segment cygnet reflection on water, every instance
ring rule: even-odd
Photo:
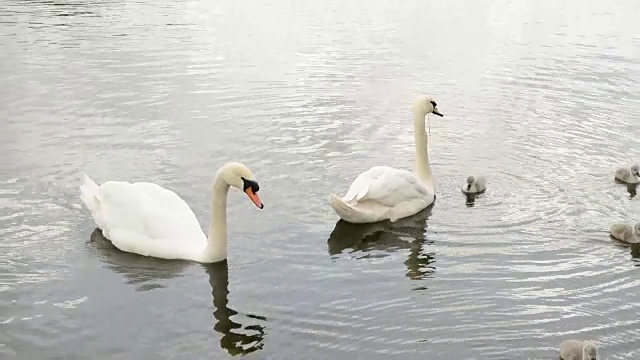
[[[629,184],[636,184],[640,183],[640,165],[634,165],[628,168],[618,168],[615,173],[615,178],[617,181]]]
[[[633,199],[637,194],[637,190],[640,185],[640,184],[625,184],[630,195],[629,199]]]
[[[640,221],[632,225],[621,223],[613,224],[610,229],[610,235],[615,239],[628,244],[640,244]]]
[[[599,360],[598,349],[597,345],[591,341],[587,341],[571,339],[572,340],[566,340],[561,343],[560,350],[560,360]]]
[[[465,204],[468,207],[474,207],[476,198],[480,197],[483,195],[482,193],[478,194],[472,193],[468,193],[470,194],[465,194],[465,199],[466,197]]]
[[[108,268],[124,276],[127,284],[136,286],[136,291],[147,291],[166,287],[161,282],[173,278],[180,277],[185,269],[192,266],[202,266],[209,278],[213,301],[213,328],[221,335],[220,346],[231,355],[243,355],[263,349],[266,330],[266,317],[252,314],[242,314],[242,317],[237,316],[238,312],[228,306],[229,286],[229,274],[227,261],[211,264],[197,264],[193,262],[181,260],[168,260],[138,255],[121,251],[115,247],[104,237],[99,229],[95,229],[91,236],[90,242],[99,254],[100,258]],[[244,325],[236,321],[243,317],[250,324]]]
[[[432,207],[428,207],[415,215],[400,219],[392,223],[388,221],[366,224],[354,224],[339,220],[336,224],[328,240],[328,254],[337,259],[341,254],[357,254],[356,259],[369,259],[375,257],[385,257],[394,252],[405,249],[410,250],[407,259],[404,263],[407,269],[406,276],[411,280],[425,279],[435,272],[435,253],[425,251],[425,247],[433,243],[426,238],[427,221],[431,213]]]

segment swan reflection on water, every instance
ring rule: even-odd
[[[244,317],[252,324],[246,325],[233,321],[232,317],[239,314],[236,310],[228,307],[229,285],[229,278],[228,263],[224,262],[212,264],[195,264],[195,266],[202,266],[209,278],[213,300],[213,328],[221,335],[220,346],[232,355],[242,355],[251,353],[262,349],[264,345],[265,327],[266,317],[246,313]],[[165,280],[183,276],[182,272],[190,266],[194,266],[193,262],[178,260],[169,260],[146,257],[121,251],[113,246],[110,241],[105,238],[100,230],[96,228],[91,235],[90,241],[98,252],[101,260],[110,269],[124,276],[127,284],[136,286],[136,291],[147,291],[167,287],[161,283]]]
[[[220,345],[232,355],[247,354],[262,349],[264,345],[265,325],[258,325],[267,321],[267,317],[251,314],[246,314],[247,318],[255,320],[255,324],[247,325],[243,325],[232,320],[231,317],[239,313],[228,307],[228,266],[226,260],[220,263],[203,265],[209,277],[212,290],[214,309],[214,329],[222,335]]]
[[[101,230],[97,228],[91,233],[90,242],[98,252],[100,260],[110,269],[124,276],[127,284],[136,286],[136,291],[146,291],[166,287],[161,283],[164,280],[181,277],[184,270],[191,265],[188,261],[172,261],[142,256],[121,251],[113,246],[109,240],[104,237]]]
[[[431,214],[432,206],[410,217],[400,219],[394,223],[388,221],[368,224],[352,224],[339,219],[328,240],[328,254],[334,258],[346,252],[351,254],[364,253],[356,259],[363,259],[389,256],[389,253],[404,249],[409,249],[408,259],[404,262],[407,269],[406,275],[409,279],[418,280],[427,278],[435,272],[435,252],[425,252],[425,246],[434,243],[426,238],[425,234],[428,219]]]

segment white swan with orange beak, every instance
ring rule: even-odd
[[[90,211],[97,226],[114,246],[123,251],[157,258],[190,260],[203,263],[221,262],[227,258],[227,224],[226,219],[227,195],[231,186],[245,192],[255,205],[262,210],[264,206],[258,196],[259,186],[250,170],[242,163],[227,163],[219,169],[214,180],[212,194],[212,215],[208,236],[203,232],[195,215],[187,203],[174,192],[153,183],[145,182],[132,183],[117,181],[108,181],[99,186],[85,174],[80,190],[81,199]]]

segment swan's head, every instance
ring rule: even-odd
[[[598,360],[598,349],[596,345],[592,343],[588,342],[590,343],[585,344],[583,348],[583,350],[582,359],[589,360]]]
[[[640,167],[639,165],[635,165],[631,167],[630,170],[632,174],[638,177],[640,177]]]
[[[443,118],[443,114],[438,111],[437,104],[430,96],[423,95],[418,97],[415,101],[413,106],[414,112],[418,112],[424,116],[428,114],[432,113]]]
[[[221,176],[222,178],[229,186],[234,187],[244,192],[258,208],[262,209],[264,206],[259,197],[258,192],[260,188],[258,183],[248,167],[240,163],[233,162],[225,164],[218,172],[218,176]]]

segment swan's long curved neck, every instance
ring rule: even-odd
[[[214,262],[225,260],[227,256],[227,197],[230,186],[218,175],[213,183],[212,210],[212,216],[209,229],[208,242],[205,252],[205,257]]]
[[[425,120],[426,114],[416,110],[413,115],[414,132],[416,153],[416,161],[415,168],[416,174],[420,180],[427,183],[432,181],[432,172],[430,166],[428,151],[427,135],[425,125]]]

